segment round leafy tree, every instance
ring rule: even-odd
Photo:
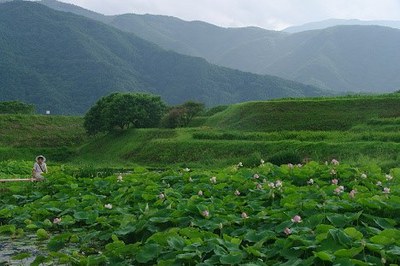
[[[84,118],[84,126],[88,134],[93,135],[103,132],[109,132],[119,128],[123,130],[132,127],[137,128],[148,128],[158,126],[165,109],[165,105],[159,96],[140,93],[114,93],[100,99],[86,114]]]

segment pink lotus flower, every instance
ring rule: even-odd
[[[248,213],[243,212],[241,215],[242,218],[244,219],[248,219],[249,218],[247,214]]]
[[[339,183],[338,179],[334,178],[336,179],[332,179],[331,182],[332,184],[337,185],[338,185],[338,181]]]
[[[264,189],[263,188],[262,184],[258,183],[256,186],[256,189],[260,190]]]
[[[294,223],[301,223],[302,221],[302,220],[301,216],[297,215],[296,215],[290,220]]]
[[[203,191],[201,190],[199,191],[198,192],[198,196],[203,196]]]
[[[362,179],[367,179],[367,176],[364,172],[361,176]]]
[[[259,175],[258,174],[254,174],[253,178],[255,179],[259,179]]]
[[[349,197],[353,199],[354,199],[357,192],[357,191],[353,189],[353,191],[352,189],[349,193]]]
[[[106,204],[103,206],[107,209],[112,209],[113,208],[112,204]]]
[[[218,183],[217,182],[217,178],[214,176],[210,178],[210,182],[214,184]]]
[[[383,193],[386,194],[390,194],[391,190],[390,192],[390,188],[385,187],[383,190]]]
[[[55,218],[53,221],[54,224],[58,224],[61,223],[62,219],[60,218]]]
[[[337,187],[334,191],[334,194],[337,194],[338,195],[344,192],[344,187],[342,186]]]
[[[308,185],[313,185],[314,184],[314,180],[313,179],[309,179],[307,182]]]
[[[204,210],[202,213],[203,216],[207,218],[208,216],[209,218],[209,211],[208,210]]]
[[[340,164],[338,160],[334,159],[332,159],[331,163],[334,165],[339,165]]]
[[[163,200],[164,198],[165,200],[165,194],[164,193],[160,193],[159,195],[159,199]]]
[[[287,236],[291,234],[292,234],[292,230],[290,228],[286,228],[285,227],[284,232]]]
[[[233,193],[237,196],[241,196],[239,195],[241,194],[239,190],[237,190]]]

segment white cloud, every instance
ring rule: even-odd
[[[281,29],[291,25],[297,25],[309,22],[333,18],[339,18],[348,19],[353,18],[365,20],[400,20],[400,0],[289,0],[61,0],[71,3],[105,14],[140,13],[160,14],[174,16],[187,20],[201,20],[222,26],[247,26],[249,25],[258,26],[270,29]]]

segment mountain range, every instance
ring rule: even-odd
[[[160,95],[170,104],[177,104],[187,100],[196,100],[204,102],[209,106],[261,99],[310,96],[330,94],[315,87],[271,76],[253,74],[214,65],[201,58],[188,56],[165,50],[131,33],[121,31],[104,23],[110,21],[95,21],[97,14],[92,12],[84,11],[85,16],[62,12],[49,8],[41,4],[27,1],[14,1],[0,4],[0,100],[20,100],[36,104],[39,111],[49,110],[55,114],[82,114],[100,97],[115,91],[145,91]],[[75,7],[74,14],[83,9]]]
[[[252,27],[242,28],[224,28],[198,21],[189,22],[172,17],[162,16],[129,14],[113,16],[106,16],[89,11],[79,7],[52,0],[42,0],[41,3],[58,10],[70,12],[98,20],[124,31],[133,33],[140,37],[156,44],[165,49],[192,56],[202,57],[210,62],[218,65],[259,74],[270,74],[327,89],[342,92],[373,92],[377,93],[394,91],[400,89],[400,78],[398,74],[400,70],[400,30],[394,28],[400,26],[398,21],[374,21],[366,22],[354,20],[330,20],[298,27],[293,27],[281,32]],[[393,28],[379,26],[379,25],[390,26]]]
[[[327,20],[312,22],[301,25],[289,27],[283,30],[285,32],[292,33],[296,33],[305,31],[314,30],[325,29],[331,27],[348,25],[347,26],[355,25],[372,26],[378,26],[389,27],[393,28],[400,29],[400,21],[380,20],[367,21],[356,19],[329,19]]]

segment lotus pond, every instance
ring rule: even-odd
[[[80,177],[72,175],[60,168],[54,169],[43,183],[0,184],[0,248],[10,247],[14,254],[0,255],[0,264],[15,264],[19,259],[23,263],[58,265],[257,265],[394,265],[400,264],[400,169],[394,169],[384,174],[379,167],[371,166],[360,169],[334,161],[326,164],[311,162],[305,165],[284,165],[279,167],[266,163],[252,169],[240,164],[224,169],[178,169],[155,171],[137,168],[130,174],[101,177]],[[15,243],[25,243],[25,249],[16,248]]]

